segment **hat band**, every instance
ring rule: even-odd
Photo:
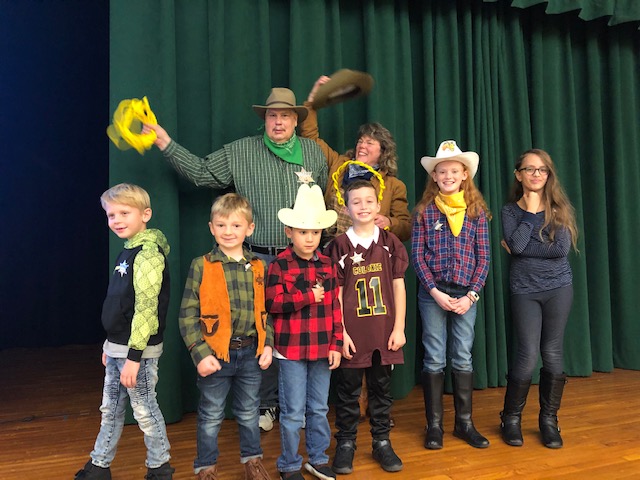
[[[282,104],[287,105],[293,108],[296,106],[292,104],[287,102],[278,100],[279,101],[274,101],[266,104],[266,107],[269,107],[273,105]]]

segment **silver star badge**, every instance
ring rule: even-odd
[[[119,272],[122,278],[126,273],[127,275],[127,270],[129,266],[129,265],[125,260],[115,267],[114,272]]]
[[[363,254],[361,253],[355,253],[354,251],[354,255],[349,258],[351,259],[353,264],[359,265],[360,263],[364,261]]]
[[[434,226],[434,228],[436,231],[440,231],[443,225],[444,224],[439,221],[438,220]]]
[[[297,172],[295,172],[298,177],[298,182],[305,184],[308,184],[314,182],[312,175],[313,171],[306,171],[304,167],[302,167],[301,171]]]

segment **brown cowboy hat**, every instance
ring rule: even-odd
[[[328,82],[319,87],[312,103],[314,109],[318,109],[342,102],[359,96],[368,94],[372,89],[374,82],[373,78],[370,74],[363,72],[346,69],[341,69],[333,74]]]
[[[264,119],[267,109],[291,109],[297,112],[298,118],[298,122],[302,122],[307,117],[308,111],[306,107],[302,105],[296,105],[296,101],[295,94],[289,88],[272,88],[271,92],[266,101],[264,106],[258,105],[253,105],[252,108],[260,118]]]

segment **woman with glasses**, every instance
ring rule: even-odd
[[[502,439],[510,446],[522,446],[521,417],[538,357],[541,353],[543,366],[540,372],[539,399],[540,404],[539,425],[543,444],[549,448],[559,448],[563,445],[557,418],[566,378],[563,368],[563,337],[573,299],[572,272],[567,258],[571,247],[577,252],[577,229],[574,210],[558,179],[552,159],[546,151],[532,148],[520,156],[514,171],[515,178],[509,201],[502,209],[502,221],[504,242],[511,256],[510,281],[512,318],[517,347],[512,357],[501,420]]]

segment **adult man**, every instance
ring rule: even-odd
[[[265,135],[246,137],[230,143],[203,158],[193,154],[173,140],[161,126],[145,124],[142,133],[154,130],[157,135],[155,144],[175,170],[196,185],[219,189],[233,187],[235,191],[249,200],[253,209],[255,228],[254,233],[246,239],[247,248],[269,263],[288,246],[288,240],[276,214],[280,208],[290,208],[294,204],[300,180],[310,175],[324,192],[327,184],[328,169],[323,153],[314,141],[298,137],[295,133],[296,125],[307,117],[307,108],[297,104],[294,93],[286,88],[273,88],[264,105],[253,105],[253,109],[259,117],[264,119]],[[278,400],[277,385],[277,362],[273,362],[271,367],[263,373],[261,392],[261,410],[260,425],[263,430],[272,430]]]

